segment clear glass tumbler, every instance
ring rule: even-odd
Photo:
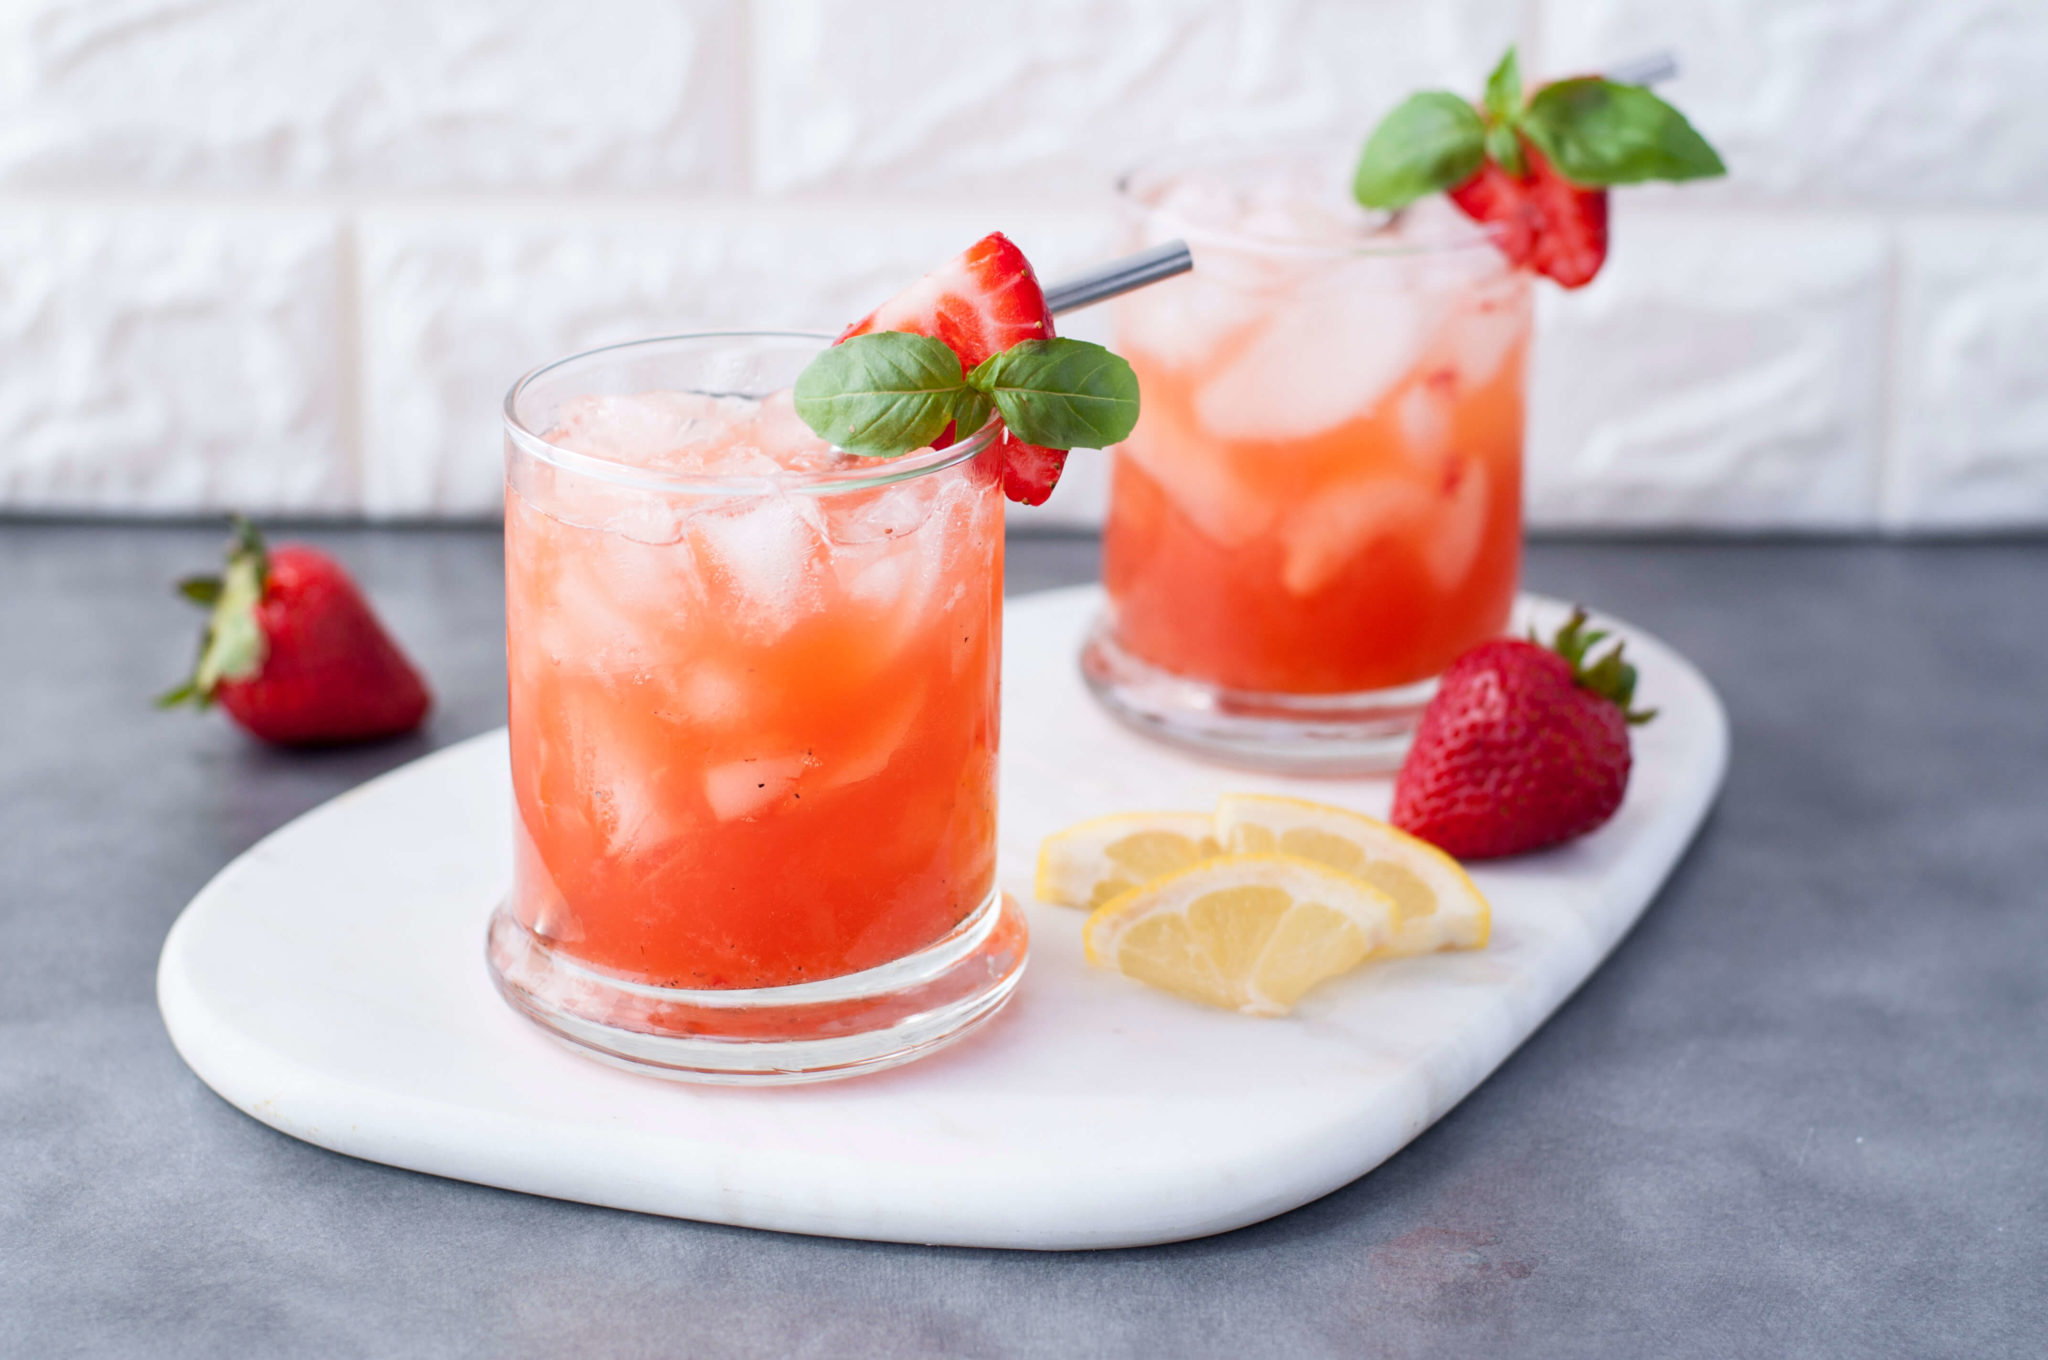
[[[1520,555],[1525,360],[1530,330],[1529,283],[1498,253],[1486,232],[1441,202],[1422,202],[1386,224],[1344,202],[1344,156],[1307,152],[1167,165],[1130,176],[1121,193],[1132,248],[1181,235],[1191,243],[1194,273],[1130,294],[1116,304],[1116,341],[1143,385],[1143,411],[1133,436],[1115,451],[1104,558],[1109,607],[1085,646],[1082,670],[1099,701],[1139,731],[1232,764],[1309,773],[1365,773],[1397,766],[1438,675],[1460,652],[1505,628],[1516,590]]]
[[[506,544],[511,767],[516,806],[513,892],[489,923],[487,962],[504,997],[555,1035],[606,1061],[687,1080],[764,1083],[823,1079],[903,1063],[959,1036],[1003,1005],[1025,965],[1026,925],[994,884],[1004,508],[990,430],[948,447],[884,461],[834,454],[794,417],[786,391],[826,336],[752,333],[681,336],[620,345],[564,359],[523,377],[506,397]]]

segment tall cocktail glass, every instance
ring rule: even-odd
[[[793,415],[787,389],[825,337],[728,333],[650,340],[576,355],[526,375],[506,398],[506,546],[511,765],[515,805],[513,891],[489,926],[488,963],[506,999],[552,1032],[603,1059],[686,1079],[756,1083],[816,1079],[885,1067],[928,1052],[994,1013],[1016,984],[1026,953],[1024,922],[994,886],[1003,515],[991,433],[890,461],[834,453]]]
[[[1479,228],[1439,201],[1421,202],[1387,224],[1345,202],[1342,158],[1310,152],[1163,166],[1128,178],[1121,199],[1133,248],[1182,235],[1194,250],[1195,272],[1126,296],[1116,305],[1116,346],[1138,372],[1145,400],[1136,431],[1116,452],[1104,558],[1110,605],[1084,650],[1083,669],[1096,695],[1118,716],[1149,734],[1235,764],[1310,772],[1366,772],[1396,765],[1438,675],[1459,652],[1504,629],[1516,590],[1520,553],[1525,359],[1530,328],[1529,287]]]

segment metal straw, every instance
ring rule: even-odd
[[[1046,303],[1054,315],[1074,311],[1191,270],[1194,264],[1185,241],[1172,240],[1155,247],[1111,261],[1086,273],[1072,277],[1045,290]]]
[[[1646,54],[1614,65],[1606,73],[1606,79],[1618,84],[1648,86],[1674,78],[1679,74],[1679,65],[1674,53],[1666,50]]]

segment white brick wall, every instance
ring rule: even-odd
[[[0,509],[171,512],[236,508],[406,516],[491,514],[497,503],[497,402],[518,371],[570,349],[635,334],[711,325],[836,326],[929,262],[1000,226],[1053,276],[1109,251],[1108,183],[1127,164],[1171,146],[1364,132],[1382,109],[1420,82],[1473,87],[1504,43],[1518,39],[1536,71],[1570,73],[1658,46],[1678,49],[1687,71],[1668,91],[1724,149],[1734,174],[1724,184],[1627,192],[1608,273],[1581,294],[1543,290],[1532,415],[1530,514],[1542,525],[1941,529],[2048,524],[2048,122],[2036,112],[2048,57],[2048,5],[2039,0],[1702,0],[1046,0],[1004,9],[945,0],[15,0],[0,7],[0,495]],[[1043,517],[1089,520],[1101,511],[1100,460],[1081,458]]]

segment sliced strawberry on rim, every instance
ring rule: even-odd
[[[934,337],[952,348],[967,369],[1022,341],[1055,337],[1053,318],[1030,263],[1014,243],[998,231],[983,238],[953,260],[926,275],[843,332],[838,341],[878,331],[900,331]],[[1003,485],[1006,496],[1027,505],[1039,505],[1051,494],[1063,467],[1067,452],[1026,444],[1002,432]],[[934,444],[940,448],[952,442],[957,434],[949,427]]]
[[[1472,177],[1447,192],[1452,200],[1469,218],[1496,226],[1496,244],[1513,264],[1546,274],[1565,288],[1579,288],[1592,280],[1604,262],[1608,246],[1608,191],[1576,186],[1555,171],[1539,151],[1524,141],[1522,147],[1528,173],[1518,177],[1488,159]]]
[[[1061,476],[1069,451],[1041,447],[1021,442],[1006,429],[1001,432],[1003,490],[1008,499],[1029,506],[1042,505],[1049,497]]]

